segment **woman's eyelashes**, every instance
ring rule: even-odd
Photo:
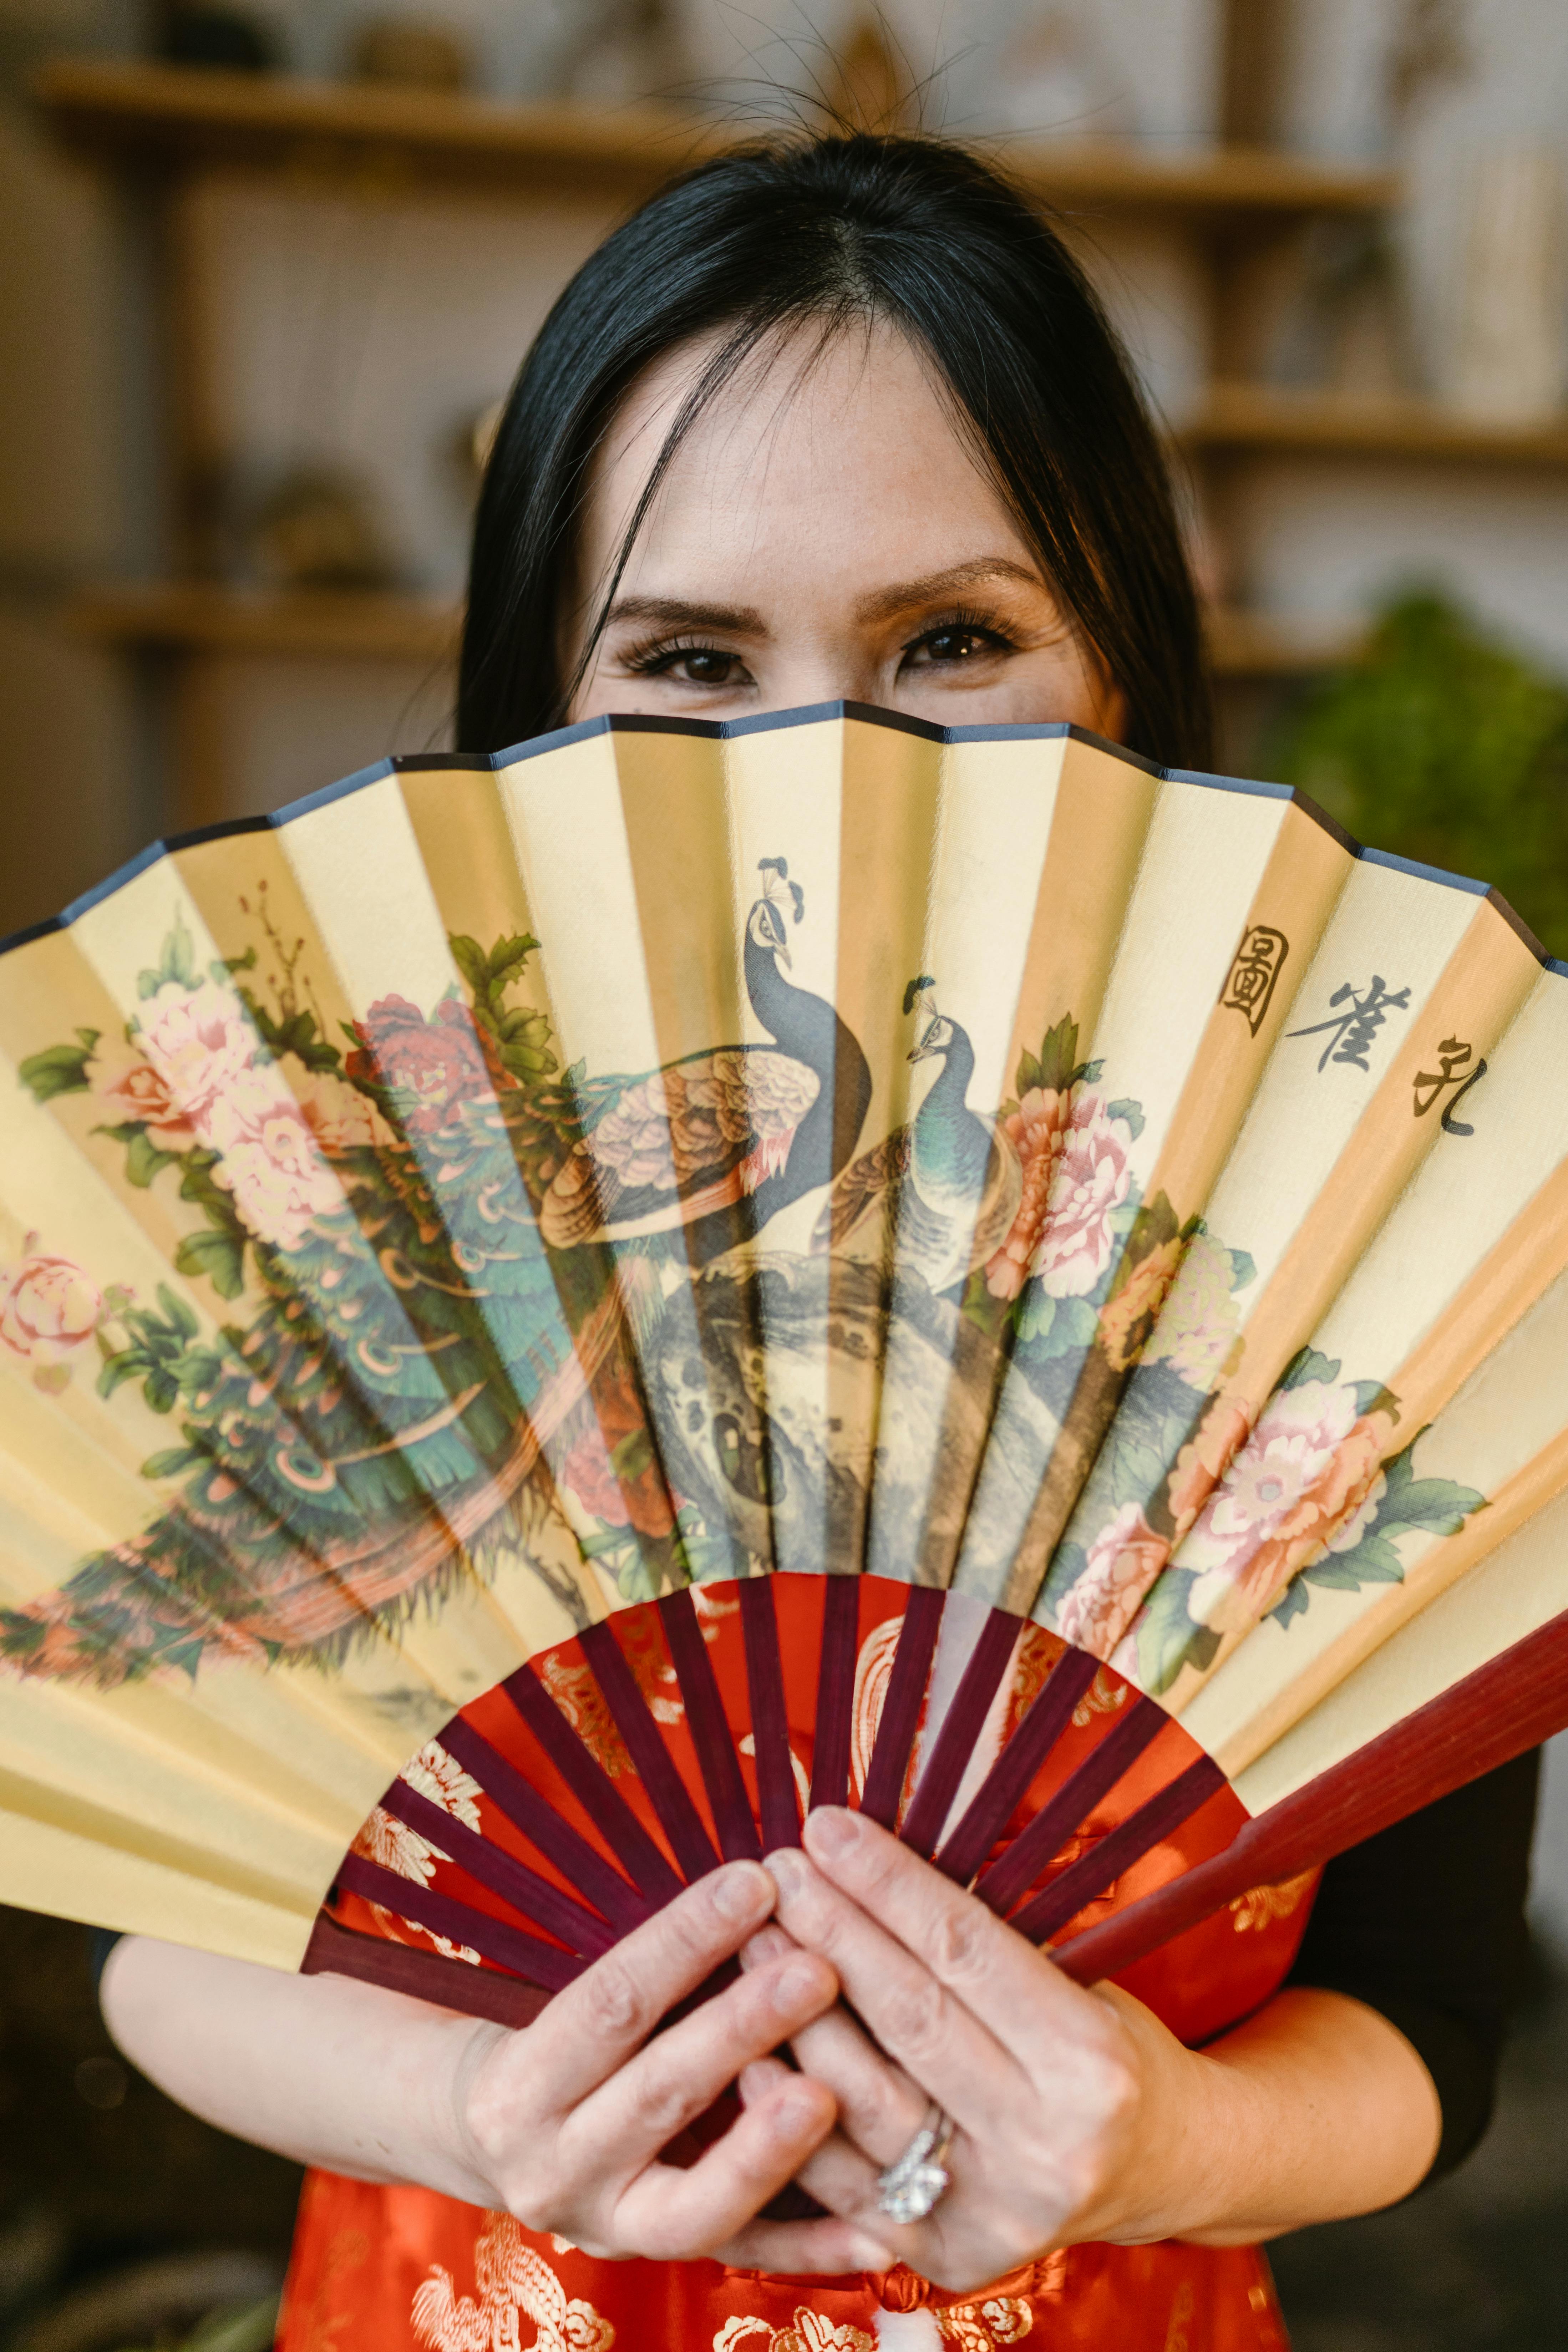
[[[944,669],[952,672],[980,665],[1021,650],[1016,638],[993,620],[958,612],[930,624],[902,647],[900,670]]]
[[[709,643],[663,640],[634,648],[622,657],[627,673],[644,678],[670,678],[674,683],[720,689],[730,689],[753,682],[742,658],[735,652]]]

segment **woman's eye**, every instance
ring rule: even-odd
[[[960,665],[1005,650],[1004,641],[994,633],[977,627],[949,625],[930,632],[909,646],[905,660],[915,666]]]
[[[749,675],[740,656],[716,647],[697,646],[665,646],[630,656],[626,666],[635,675],[650,677],[665,677],[706,688],[721,688],[749,683]]]

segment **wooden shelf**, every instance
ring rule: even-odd
[[[85,160],[170,170],[279,171],[381,186],[417,181],[435,187],[510,189],[547,184],[624,195],[650,185],[675,169],[742,144],[748,128],[699,114],[647,105],[608,109],[565,104],[502,105],[465,97],[143,64],[60,58],[41,69],[34,94],[54,132]],[[1220,216],[1377,210],[1394,202],[1397,185],[1391,173],[1329,166],[1259,148],[1179,152],[1115,142],[1008,141],[981,142],[1037,195],[1061,205]]]
[[[1300,393],[1240,383],[1213,384],[1200,412],[1176,433],[1178,443],[1193,451],[1251,450],[1546,467],[1568,466],[1568,421],[1520,427],[1485,423],[1416,399],[1358,400],[1321,393]]]
[[[229,589],[212,583],[176,583],[104,585],[79,596],[67,615],[74,634],[91,642],[153,654],[456,663],[461,615],[456,604],[398,595],[317,592],[274,594]],[[1312,631],[1224,607],[1208,615],[1209,648],[1215,673],[1223,678],[1265,678],[1310,673],[1353,657],[1360,639],[1354,628],[1331,625]]]
[[[80,594],[68,611],[68,624],[75,635],[89,641],[146,653],[192,654],[441,663],[456,663],[461,615],[449,602],[379,593],[310,591],[279,594],[229,589],[219,583],[173,582],[104,585]]]

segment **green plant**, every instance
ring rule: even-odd
[[[1270,748],[1268,772],[1307,791],[1363,842],[1415,860],[1483,879],[1496,887],[1553,954],[1568,957],[1568,688],[1500,645],[1436,593],[1406,594],[1384,612],[1361,661],[1314,688],[1281,725]]]

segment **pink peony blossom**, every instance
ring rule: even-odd
[[[1068,1643],[1094,1656],[1109,1660],[1131,1625],[1143,1600],[1168,1559],[1169,1542],[1148,1526],[1139,1503],[1129,1502],[1106,1524],[1089,1549],[1084,1570],[1054,1610],[1054,1630]]]
[[[105,1306],[101,1293],[85,1271],[71,1259],[38,1251],[36,1235],[28,1235],[23,1257],[12,1266],[0,1269],[0,1344],[44,1369],[59,1364],[92,1336]]]
[[[1143,1352],[1144,1362],[1167,1362],[1189,1385],[1205,1393],[1215,1384],[1236,1346],[1241,1311],[1231,1286],[1233,1267],[1231,1255],[1201,1229],[1191,1236],[1168,1297]]]
[[[1201,1512],[1178,1554],[1178,1565],[1199,1571],[1187,1603],[1194,1622],[1205,1624],[1229,1621],[1235,1595],[1249,1613],[1268,1605],[1300,1565],[1347,1519],[1360,1513],[1377,1478],[1391,1424],[1384,1412],[1358,1417],[1353,1384],[1311,1381],[1275,1392]]]
[[[1052,1297],[1085,1297],[1093,1289],[1109,1261],[1112,1246],[1110,1219],[1130,1191],[1131,1129],[1125,1120],[1109,1115],[1100,1090],[1081,1085],[1068,1092],[1032,1087],[1005,1124],[1023,1164],[1023,1192],[1011,1231],[986,1267],[988,1287],[996,1297],[1016,1298],[1028,1277],[1037,1275]]]
[[[373,1101],[354,1087],[331,1075],[317,1076],[301,1088],[298,1097],[300,1113],[321,1150],[327,1154],[340,1154],[354,1149],[387,1147],[396,1141],[392,1129]]]
[[[232,1192],[238,1215],[255,1238],[286,1250],[299,1247],[314,1218],[342,1207],[343,1196],[339,1181],[319,1148],[304,1113],[274,1066],[261,1066],[238,1076],[211,1106],[204,1126],[204,1138],[220,1156],[213,1175]]]
[[[134,1033],[155,1077],[163,1084],[169,1110],[204,1143],[211,1140],[206,1130],[215,1104],[251,1065],[258,1040],[242,1002],[233,991],[208,979],[193,991],[167,982],[142,1008]]]
[[[442,999],[430,1021],[409,1001],[395,994],[375,1001],[355,1028],[361,1044],[348,1057],[345,1066],[350,1078],[379,1084],[396,1097],[397,1116],[408,1134],[433,1132],[453,1121],[463,1102],[483,1103],[494,1091],[510,1088],[516,1083],[494,1056],[466,1008],[452,998]]]
[[[179,1153],[195,1146],[197,1133],[181,1107],[174,1101],[165,1079],[144,1056],[122,1048],[106,1053],[100,1050],[95,1057],[95,1081],[100,1097],[117,1122],[142,1124],[159,1148]]]

